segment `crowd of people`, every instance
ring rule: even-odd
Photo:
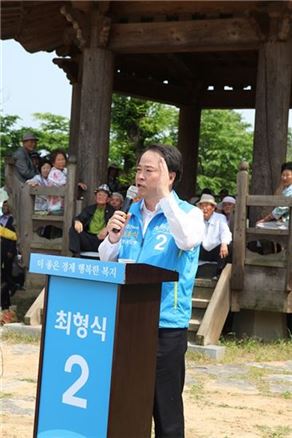
[[[226,189],[222,189],[216,199],[209,188],[205,188],[198,198],[192,198],[189,203],[179,198],[174,189],[182,175],[182,158],[180,152],[174,147],[163,145],[151,145],[138,158],[135,182],[138,192],[138,199],[132,204],[129,215],[122,211],[124,198],[120,191],[117,166],[110,165],[107,182],[98,186],[95,190],[95,203],[84,207],[80,214],[73,218],[69,234],[69,247],[74,257],[78,257],[85,251],[98,251],[101,261],[130,259],[136,262],[147,263],[163,268],[179,271],[179,283],[164,283],[162,287],[158,342],[156,377],[153,413],[156,437],[184,437],[184,423],[182,393],[184,385],[185,367],[185,354],[187,347],[187,330],[191,313],[191,300],[195,278],[205,265],[214,265],[213,277],[218,278],[225,266],[232,259],[232,236],[236,198],[230,195]],[[64,151],[56,150],[50,158],[40,158],[35,152],[37,140],[33,134],[27,133],[23,136],[23,146],[14,154],[16,175],[21,181],[34,186],[61,186],[67,184],[67,173],[66,169],[67,157]],[[14,236],[1,234],[1,268],[6,288],[1,287],[2,307],[10,307],[10,297],[14,292],[14,285],[12,279],[12,261],[17,253],[15,232],[8,204],[3,204],[3,214],[0,219],[0,228],[9,230]],[[41,214],[61,214],[64,202],[58,197],[36,196],[35,211]],[[292,163],[285,163],[281,170],[281,183],[278,191],[285,196],[292,196]],[[271,214],[259,221],[258,225],[270,222],[288,222],[287,208],[277,207]],[[82,190],[88,190],[84,184],[79,183]]]
[[[78,256],[83,251],[97,251],[99,243],[103,240],[106,234],[106,224],[115,210],[121,208],[124,199],[122,194],[117,191],[120,187],[117,179],[118,167],[112,163],[109,167],[108,178],[108,184],[103,184],[96,189],[96,204],[85,208],[73,221],[72,227],[69,232],[69,245],[73,255]],[[17,149],[13,156],[15,164],[15,175],[20,182],[35,187],[39,186],[48,187],[61,187],[67,183],[67,153],[61,149],[56,149],[49,155],[42,157],[37,151],[38,138],[32,133],[28,132],[22,136],[22,146]],[[17,244],[17,237],[10,205],[8,201],[4,201],[2,207],[2,214],[0,220],[1,246],[1,303],[0,324],[10,322],[15,318],[14,312],[9,311],[11,304],[10,299],[17,289],[23,288],[24,280],[24,270],[21,265],[21,255],[18,251]],[[62,215],[64,207],[64,198],[57,196],[35,195],[34,213],[40,215]],[[62,230],[52,225],[46,225],[39,228],[37,232],[40,236],[50,239],[62,236]],[[80,181],[78,185],[79,193],[87,190],[87,186]]]
[[[216,197],[209,188],[204,188],[199,197],[190,198],[189,202],[199,208],[203,212],[204,226],[204,231],[199,253],[199,263],[198,276],[212,276],[215,280],[219,277],[226,264],[232,261],[232,237],[234,222],[234,212],[236,205],[236,198],[230,195],[228,189],[222,188]],[[96,202],[92,205],[86,206],[79,215],[73,218],[72,226],[69,232],[69,248],[73,256],[79,256],[82,252],[89,251],[97,252],[100,244],[107,235],[107,224],[115,210],[120,210],[123,204],[124,199],[119,182],[119,166],[113,163],[108,166],[107,182],[101,185],[95,189]],[[22,146],[14,154],[16,175],[20,181],[33,186],[61,187],[67,183],[67,156],[64,150],[57,149],[49,156],[41,157],[36,150],[38,140],[33,133],[24,133],[22,140]],[[35,199],[35,214],[62,214],[64,206],[64,199],[58,196],[45,196],[37,195]],[[288,207],[277,207],[268,215],[258,221],[257,226],[274,228],[287,226],[288,220]],[[286,196],[292,196],[292,162],[283,164],[281,171],[281,182],[276,193]],[[44,226],[39,231],[41,236],[49,238],[60,237],[60,233],[52,226]],[[80,182],[77,187],[82,191],[87,190],[86,184]],[[214,266],[210,271],[210,265]]]

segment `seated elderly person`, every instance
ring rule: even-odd
[[[108,203],[110,198],[110,190],[107,184],[102,184],[95,190],[96,198],[96,203],[92,205],[85,207],[78,216],[74,217],[73,224],[69,231],[69,248],[73,255],[73,256],[78,257],[82,251],[91,251],[96,252],[101,242],[103,241],[107,234],[106,226],[108,221],[115,211],[113,207]]]
[[[199,265],[206,263],[216,263],[216,273],[215,278],[219,277],[228,260],[228,256],[230,253],[230,244],[232,240],[232,236],[227,223],[226,217],[222,214],[215,212],[216,204],[214,197],[208,194],[203,194],[197,204],[203,213],[205,226],[205,230],[203,239],[200,250],[199,259]]]
[[[113,192],[112,194],[109,202],[112,207],[116,210],[120,210],[123,204],[124,200],[124,198],[122,194],[118,192]]]
[[[226,218],[230,231],[233,232],[234,224],[234,210],[236,202],[235,198],[231,196],[227,196],[223,198],[222,203],[222,213]]]
[[[280,206],[275,208],[272,212],[257,222],[256,226],[259,227],[273,229],[283,229],[288,228],[289,216],[289,207],[282,207]],[[277,193],[283,196],[292,197],[292,162],[287,162],[282,164],[281,169],[281,181]]]

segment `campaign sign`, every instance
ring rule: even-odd
[[[37,416],[35,424],[35,438],[105,438],[107,434],[112,363],[113,357],[114,334],[117,300],[117,284],[89,279],[65,277],[52,274],[48,280],[46,313],[41,358],[42,366],[39,379],[37,410]],[[55,257],[55,261],[62,258]]]
[[[80,278],[95,281],[110,282],[120,284],[125,284],[125,264],[113,262],[103,262],[95,260],[49,255],[45,254],[33,253],[30,257],[30,264],[29,271],[35,273],[74,278]]]

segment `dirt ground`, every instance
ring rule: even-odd
[[[243,437],[283,438],[292,437],[292,361],[257,364],[253,363],[241,365],[197,365],[193,362],[188,362],[184,395],[186,427],[186,438],[218,438]],[[1,419],[2,429],[0,434],[2,438],[32,438],[38,362],[38,346],[29,344],[10,344],[4,341],[1,348]]]

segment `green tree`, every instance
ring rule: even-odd
[[[33,113],[34,119],[39,122],[39,128],[36,130],[34,130],[38,138],[38,149],[43,149],[50,152],[55,149],[60,148],[66,151],[68,150],[69,140],[69,119],[63,116],[49,113],[38,113]]]
[[[4,182],[4,160],[6,156],[13,154],[21,144],[21,140],[24,133],[29,131],[35,134],[38,139],[38,151],[44,151],[48,153],[57,148],[68,150],[69,134],[69,120],[65,117],[48,113],[34,113],[33,116],[35,120],[40,122],[39,128],[32,128],[27,126],[23,126],[17,129],[17,124],[19,123],[20,117],[16,115],[0,115],[0,119],[1,129],[0,133],[1,143],[1,186]]]
[[[172,144],[176,144],[177,138],[177,124],[178,112],[175,108],[165,105],[123,96],[113,95],[112,110],[111,138],[110,145],[110,159],[119,163],[124,170],[124,174],[120,178],[121,182],[127,185],[134,179],[134,170],[137,156],[149,143],[158,142]]]
[[[153,142],[167,143],[175,145],[177,140],[178,112],[176,108],[152,102],[114,95],[112,107],[112,118],[110,150],[110,160],[119,163],[124,170],[120,183],[127,185],[133,181],[137,155],[148,145]],[[233,111],[206,110],[202,112],[202,117],[200,137],[198,176],[198,192],[207,186],[216,193],[224,186],[235,194],[236,188],[236,176],[239,164],[242,159],[252,162],[252,133],[247,130],[248,125],[242,122],[241,116]],[[1,168],[3,176],[3,157],[12,152],[19,146],[24,131],[32,131],[39,139],[38,150],[50,151],[60,147],[67,150],[69,135],[69,120],[65,117],[48,113],[35,113],[34,117],[40,124],[38,130],[27,127],[15,128],[20,118],[15,115],[1,116]],[[290,145],[287,152],[291,151],[292,135],[290,129],[289,133]]]
[[[0,154],[1,184],[2,187],[4,183],[4,161],[6,156],[12,155],[15,150],[19,147],[22,134],[22,130],[17,128],[16,125],[20,119],[20,117],[16,115],[4,115],[0,114],[0,150],[1,156]]]
[[[218,193],[223,187],[229,189],[230,193],[236,193],[236,179],[239,163],[243,160],[252,163],[253,134],[246,129],[250,126],[241,120],[241,115],[231,110],[206,110],[202,112],[200,136],[199,149],[199,160],[197,190],[198,192],[206,187],[210,188],[214,193]]]

